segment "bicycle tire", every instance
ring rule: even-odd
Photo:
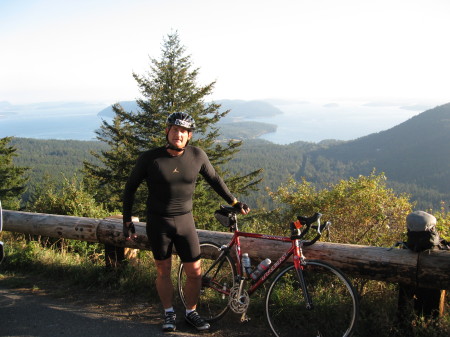
[[[266,295],[265,306],[266,317],[270,327],[275,336],[280,337],[284,336],[309,337],[350,337],[354,330],[359,310],[359,305],[357,293],[348,279],[339,269],[322,261],[314,260],[308,260],[304,267],[303,274],[308,291],[313,303],[313,309],[307,309],[300,281],[294,265],[289,266],[280,272],[273,281]]]
[[[224,255],[218,260],[220,253],[220,246],[211,242],[204,242],[200,244],[201,254],[202,280],[202,284],[199,298],[196,309],[202,318],[210,322],[219,320],[228,311],[229,291],[234,286],[236,273],[233,260],[229,255]],[[186,307],[185,295],[183,290],[186,279],[186,275],[183,271],[183,264],[181,263],[178,270],[178,288],[179,296]],[[218,290],[227,291],[226,295]],[[214,264],[213,270],[209,268]]]

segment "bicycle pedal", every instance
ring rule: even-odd
[[[243,323],[246,323],[250,321],[251,319],[252,318],[248,317],[246,313],[243,313],[240,320],[242,324]]]

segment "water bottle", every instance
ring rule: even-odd
[[[252,272],[251,267],[251,262],[248,253],[243,253],[242,256],[242,260],[241,258],[242,264],[243,274],[246,276],[250,276]]]
[[[254,281],[258,280],[261,275],[267,270],[271,263],[271,259],[267,258],[266,259],[262,261],[251,275],[250,275],[253,280]]]

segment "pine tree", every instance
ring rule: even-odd
[[[18,209],[19,207],[21,195],[25,191],[27,179],[24,175],[28,168],[15,166],[12,159],[17,156],[16,149],[12,146],[7,146],[12,139],[12,137],[6,137],[4,138],[0,138],[0,199],[2,202],[3,207],[10,209]]]
[[[241,141],[218,142],[219,130],[216,123],[230,111],[221,112],[219,104],[204,101],[205,97],[212,93],[215,82],[202,86],[197,85],[198,68],[192,69],[191,57],[185,55],[185,48],[180,43],[178,33],[171,33],[163,40],[161,60],[151,58],[150,72],[142,76],[133,72],[133,77],[137,82],[142,98],[136,100],[138,111],[126,111],[118,104],[112,105],[115,116],[111,125],[105,120],[97,134],[98,139],[109,144],[111,149],[95,155],[104,165],[98,166],[91,163],[85,163],[85,174],[96,191],[97,200],[105,202],[116,208],[121,208],[121,198],[125,183],[138,155],[144,151],[166,144],[165,132],[166,120],[169,114],[178,111],[188,112],[196,120],[196,130],[190,144],[204,148],[217,172],[224,178],[231,191],[238,196],[244,195],[251,189],[256,188],[261,170],[256,170],[247,174],[230,176],[229,172],[221,170],[221,165],[229,161],[242,145]],[[194,198],[194,213],[201,224],[210,221],[213,210],[217,208],[221,200],[209,187],[201,177],[199,177]],[[145,215],[143,211],[145,206],[145,188],[143,183],[136,195],[135,212],[142,219]]]

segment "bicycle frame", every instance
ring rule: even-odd
[[[244,289],[244,281],[248,279],[243,274],[243,270],[241,262],[242,254],[240,240],[241,237],[272,241],[291,242],[291,247],[280,256],[255,282],[251,282],[245,291],[249,297],[271,276],[292,256],[295,270],[299,279],[306,303],[307,309],[312,308],[313,304],[307,288],[303,273],[303,264],[305,260],[302,251],[303,246],[314,244],[320,238],[322,229],[326,229],[330,224],[328,221],[325,226],[321,227],[320,222],[321,213],[317,213],[310,217],[305,217],[297,216],[298,220],[290,224],[292,237],[269,235],[257,233],[243,232],[239,231],[235,210],[227,206],[221,206],[225,213],[220,213],[216,216],[220,223],[229,228],[233,235],[228,244],[221,247],[220,254],[209,268],[204,274],[203,282],[207,282],[206,286],[214,289],[225,296],[230,296],[230,291],[215,281],[213,276],[211,279],[208,275],[218,264],[222,264],[225,260],[224,256],[227,255],[234,261],[237,271],[237,275],[234,281],[239,284],[239,297]],[[311,240],[306,241],[302,238],[309,230],[314,222],[318,223],[317,229],[318,235]],[[229,255],[234,246],[236,259]],[[302,232],[300,230],[305,224],[305,228]]]
[[[293,259],[296,270],[301,269],[301,261],[303,258],[301,247],[301,240],[296,239],[292,240],[288,237],[268,235],[255,233],[242,232],[235,230],[232,238],[227,247],[229,251],[235,246],[237,274],[242,280],[243,278],[241,259],[242,255],[240,242],[240,238],[243,237],[266,240],[272,241],[291,242],[292,244],[290,248],[275,262],[271,264],[270,268],[267,269],[255,283],[253,283],[247,291],[249,295],[255,292],[280,266],[293,255]]]

